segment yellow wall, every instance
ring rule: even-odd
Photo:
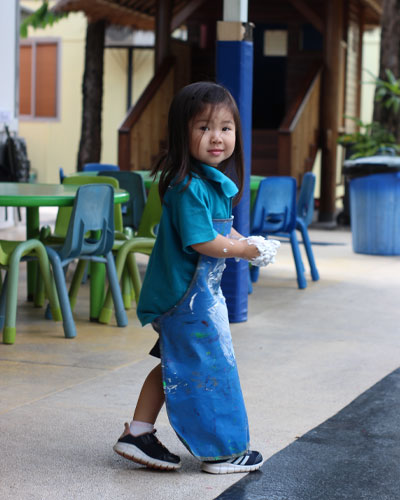
[[[75,168],[80,134],[81,106],[81,86],[84,62],[84,38],[86,30],[86,18],[80,13],[71,15],[50,27],[38,30],[29,29],[28,38],[57,38],[61,39],[60,56],[60,83],[59,87],[60,119],[56,121],[19,120],[19,135],[26,139],[28,152],[32,167],[37,173],[37,182],[59,182],[58,167],[62,166],[66,172],[73,172]]]
[[[59,166],[63,167],[66,174],[76,172],[77,157],[81,128],[81,119],[82,99],[81,88],[83,75],[86,28],[86,17],[80,13],[73,13],[52,26],[37,30],[29,29],[29,38],[57,38],[61,40],[60,63],[60,120],[54,121],[19,120],[19,135],[25,138],[32,169],[36,170],[38,182],[59,182]],[[105,49],[104,70],[102,128],[102,148],[101,163],[117,163],[118,149],[118,140],[117,131],[125,116],[127,95],[127,49]],[[153,75],[153,50],[135,50],[133,60],[134,74],[132,88],[135,102]],[[31,1],[28,6],[32,7]]]
[[[118,157],[118,129],[125,117],[127,104],[127,79],[128,51],[125,49],[116,49],[106,48],[105,53],[103,107],[102,132],[102,163],[117,163]],[[154,64],[154,50],[137,49],[133,51],[132,66],[133,66],[132,89],[132,105],[136,102],[152,77]]]
[[[133,56],[133,83],[132,87],[133,102],[136,102],[142,93],[145,89],[148,83],[154,75],[154,49],[139,49],[134,51]]]

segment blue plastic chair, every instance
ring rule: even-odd
[[[319,274],[316,266],[311,244],[308,233],[308,227],[312,221],[314,210],[315,174],[308,172],[304,174],[297,203],[296,229],[301,232],[303,242],[309,263],[313,281],[319,281]]]
[[[119,285],[112,250],[114,239],[114,194],[113,187],[107,184],[87,184],[80,187],[77,192],[64,244],[56,247],[45,246],[52,266],[62,313],[65,336],[71,338],[76,337],[76,330],[69,301],[63,268],[75,259],[86,260],[105,263],[115,309],[116,318],[118,326],[126,326],[128,322],[122,299],[121,291]]]
[[[63,183],[65,176],[66,178],[64,171],[62,167],[59,167],[59,179],[61,184]]]
[[[111,164],[97,163],[86,163],[83,167],[83,171],[87,171],[85,172],[92,171],[119,171],[120,169],[118,165]]]
[[[296,197],[297,185],[296,180],[292,177],[280,177],[269,177],[262,180],[259,186],[251,217],[251,235],[261,235],[265,237],[273,235],[278,235],[287,236],[290,240],[293,255],[297,274],[298,288],[303,289],[307,287],[306,280],[304,274],[304,267],[301,256],[296,233]],[[254,282],[258,280],[259,268],[254,266],[250,268],[251,280]]]
[[[121,205],[124,228],[129,227],[136,232],[138,229],[146,202],[147,198],[144,182],[141,175],[133,171],[100,171],[98,175],[103,176],[113,177],[118,180],[120,188],[126,190],[130,196],[129,201]]]
[[[314,210],[314,196],[315,184],[316,180],[315,175],[311,172],[306,172],[303,177],[302,183],[301,185],[296,208],[297,212],[297,219],[302,221],[307,227],[311,224],[313,218]]]

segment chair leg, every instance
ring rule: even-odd
[[[90,270],[90,321],[97,321],[99,317],[102,306],[103,306],[105,293],[105,279],[106,271],[104,263],[101,262],[91,261]]]
[[[312,279],[314,281],[319,281],[319,274],[316,266],[314,257],[311,244],[309,237],[307,228],[303,222],[299,220],[297,222],[297,229],[299,229],[301,233],[303,242],[306,252],[310,267]]]
[[[6,344],[12,344],[15,342],[16,332],[16,317],[18,288],[19,266],[19,258],[16,266],[10,263],[8,274],[8,280],[6,289],[5,312],[5,321],[3,331],[3,342]]]
[[[45,295],[48,297],[51,311],[52,317],[54,321],[62,321],[62,316],[56,288],[54,280],[51,274],[50,265],[48,257],[46,250],[44,246],[40,245],[35,249],[39,264],[40,273],[41,277],[41,282],[44,289],[43,296],[43,300]]]
[[[252,280],[251,277],[250,270],[251,268],[249,264],[248,275],[248,294],[252,294],[253,290]]]
[[[4,324],[5,320],[6,297],[7,284],[8,278],[8,274],[7,270],[2,284],[2,286],[0,296],[0,329],[3,329]]]
[[[131,308],[131,301],[132,297],[131,288],[131,280],[126,268],[124,268],[122,275],[121,287],[122,289],[122,295],[125,309],[128,310]]]
[[[78,263],[73,276],[70,287],[69,292],[69,299],[70,303],[71,311],[74,311],[77,299],[79,289],[83,279],[88,262],[85,260],[81,259]]]
[[[99,322],[107,325],[110,321],[112,316],[112,299],[111,282],[109,285],[106,295],[99,317]],[[121,278],[125,263],[127,254],[126,252],[122,251],[123,247],[117,252],[115,262],[115,266],[117,277],[118,283]]]
[[[115,261],[115,266],[118,280],[121,278],[124,267],[127,262],[135,293],[136,303],[139,299],[140,287],[140,276],[134,256],[135,250],[139,251],[148,255],[150,254],[154,245],[154,239],[150,238],[134,238],[136,239],[129,240],[118,250]],[[112,315],[112,299],[110,287],[109,286],[106,296],[99,318],[99,322],[107,324],[109,323]]]
[[[52,267],[62,313],[63,320],[64,334],[66,338],[74,338],[76,335],[76,329],[71,310],[64,274],[59,255],[55,251],[55,250],[47,246],[47,251]]]
[[[297,275],[298,286],[300,289],[304,289],[308,286],[304,274],[304,266],[302,260],[298,242],[295,228],[290,234],[290,239],[293,256],[294,258]]]
[[[19,266],[22,256],[34,250],[38,258],[40,267],[52,309],[53,317],[60,318],[60,313],[57,299],[52,284],[48,258],[46,251],[42,243],[37,240],[28,240],[18,245],[11,255],[9,263],[8,280],[6,295],[6,306],[5,323],[3,331],[3,342],[10,344],[15,343],[16,327],[16,318],[19,271]]]
[[[135,256],[133,252],[130,252],[127,257],[127,264],[132,282],[134,297],[137,305],[139,299],[141,287],[141,279],[139,270],[137,265]]]
[[[128,325],[128,320],[124,306],[120,287],[114,260],[114,258],[111,251],[106,255],[107,263],[107,272],[109,284],[111,291],[114,304],[116,318],[118,326],[122,327]]]
[[[45,300],[45,291],[44,282],[42,277],[40,273],[38,273],[36,284],[35,292],[33,297],[34,307],[43,307]]]
[[[253,283],[257,282],[259,277],[259,267],[250,265],[249,269],[251,281]]]

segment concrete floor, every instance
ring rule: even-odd
[[[148,497],[159,499],[214,499],[243,476],[239,475],[214,476],[200,472],[199,464],[186,450],[171,430],[164,410],[157,424],[159,438],[174,452],[180,454],[183,464],[181,471],[170,473],[153,472],[129,462],[113,453],[112,447],[132,413],[144,377],[157,362],[147,354],[156,337],[151,327],[140,328],[134,308],[128,311],[129,327],[118,328],[113,318],[110,327],[88,322],[88,286],[83,284],[75,315],[78,333],[76,339],[64,339],[61,324],[43,319],[43,311],[25,302],[25,281],[21,278],[16,343],[11,346],[0,344],[0,444],[1,448],[0,495],[1,499],[142,499]],[[400,257],[369,256],[352,253],[350,230],[311,229],[310,234],[321,281],[308,283],[308,289],[298,290],[289,244],[282,244],[275,263],[261,270],[260,277],[249,300],[249,318],[247,322],[231,325],[237,359],[250,422],[252,447],[260,450],[267,459],[336,413],[400,365],[399,305]],[[15,233],[25,236],[21,226],[16,231],[2,230],[0,238],[13,238]],[[248,476],[256,481],[259,474]]]

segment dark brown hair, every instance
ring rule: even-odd
[[[181,89],[173,99],[169,110],[168,121],[168,146],[167,150],[158,161],[152,171],[152,176],[160,173],[159,182],[159,190],[162,201],[167,188],[173,180],[179,184],[187,175],[189,179],[186,188],[191,181],[193,173],[202,176],[200,167],[191,157],[189,149],[189,124],[191,120],[205,109],[209,104],[213,108],[222,105],[227,107],[231,112],[235,121],[236,139],[233,155],[221,163],[222,171],[235,182],[239,190],[234,200],[234,204],[238,203],[242,194],[244,179],[244,160],[240,116],[236,103],[228,90],[222,86],[211,82],[196,82]]]

